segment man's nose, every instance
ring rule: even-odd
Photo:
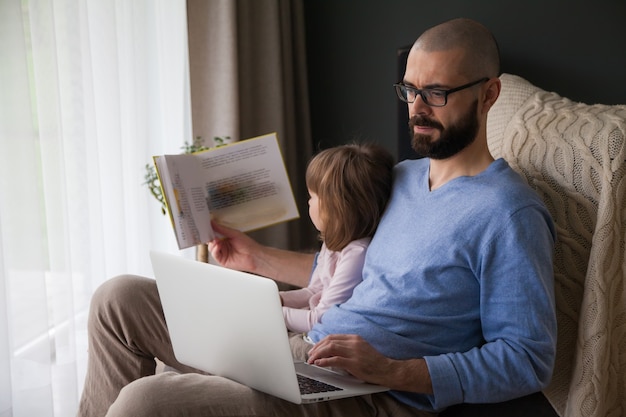
[[[413,103],[409,103],[409,114],[411,115],[424,114],[430,113],[431,109],[431,107],[425,103],[421,95],[419,94],[418,94]]]

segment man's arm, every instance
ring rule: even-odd
[[[249,272],[301,287],[307,286],[314,261],[315,254],[301,253],[269,247],[260,244],[241,232],[212,222],[212,227],[222,237],[209,242],[209,249],[213,257],[219,264],[228,268]]]
[[[433,400],[434,408],[442,408],[461,402],[499,402],[523,396],[543,389],[550,383],[556,351],[557,328],[555,306],[552,255],[555,236],[547,210],[538,205],[530,205],[514,212],[508,219],[506,225],[481,252],[480,273],[478,277],[480,284],[480,327],[484,344],[468,350],[424,357],[430,372],[434,395]]]

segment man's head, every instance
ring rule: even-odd
[[[410,132],[412,139],[412,145],[418,154],[435,159],[447,159],[461,152],[472,145],[478,140],[478,146],[483,146],[486,150],[486,118],[488,110],[496,100],[500,90],[500,83],[498,77],[500,70],[498,47],[494,37],[489,30],[482,25],[470,19],[455,19],[443,23],[427,30],[415,42],[408,56],[406,70],[403,81],[397,88],[399,96],[408,103]]]
[[[426,30],[415,42],[412,49],[421,50],[427,52],[435,52],[448,51],[459,48],[465,52],[460,66],[464,75],[471,79],[478,79],[482,77],[494,78],[500,75],[500,61],[499,52],[496,40],[491,32],[483,25],[473,20],[464,18],[458,18],[443,23]]]

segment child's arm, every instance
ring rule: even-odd
[[[315,276],[319,277],[320,283],[319,289],[309,300],[309,309],[299,309],[284,307],[283,312],[287,326],[290,330],[298,332],[308,332],[321,318],[328,309],[344,302],[350,297],[355,286],[361,282],[363,265],[369,239],[363,239],[352,242],[337,255],[334,265],[319,264],[317,268],[323,268],[322,272],[316,270]],[[309,288],[314,284],[313,280]]]

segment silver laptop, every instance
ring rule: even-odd
[[[296,361],[292,357],[277,286],[274,281],[254,275],[184,258],[179,256],[152,251],[150,255],[156,280],[176,358],[182,363],[212,374],[225,377],[271,395],[296,403],[309,403],[387,391],[388,388],[365,383],[351,376]]]

